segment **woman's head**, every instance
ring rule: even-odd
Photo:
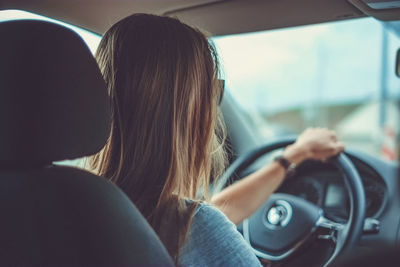
[[[175,209],[181,218],[184,204],[175,199],[189,198],[196,199],[198,187],[207,192],[209,179],[212,171],[219,171],[223,166],[224,158],[219,133],[218,98],[221,93],[218,83],[218,63],[215,50],[202,33],[172,18],[141,14],[135,14],[120,21],[110,28],[104,36],[97,51],[96,57],[107,84],[111,102],[113,126],[111,136],[103,151],[93,158],[92,167],[102,175],[112,180],[124,190],[157,231],[161,223],[161,215]]]

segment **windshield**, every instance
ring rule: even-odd
[[[361,150],[388,160],[394,160],[397,154],[396,139],[399,132],[399,112],[397,108],[400,94],[400,81],[394,71],[396,50],[400,47],[400,38],[386,29],[385,25],[371,18],[360,19],[285,29],[213,38],[223,66],[227,87],[240,106],[252,121],[253,127],[262,133],[267,143],[272,131],[274,135],[298,134],[307,127],[318,126],[334,129],[347,146]]]

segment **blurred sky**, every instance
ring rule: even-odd
[[[291,107],[307,105],[311,103],[330,103],[357,102],[376,98],[379,94],[381,72],[382,38],[383,27],[381,23],[371,18],[353,20],[255,33],[213,38],[214,42],[218,50],[229,89],[241,105],[247,110],[257,110],[265,113],[277,111]],[[388,83],[389,90],[392,96],[400,94],[400,83],[398,78],[394,76],[394,66],[395,52],[400,46],[399,38],[389,33],[389,52],[387,56],[387,61],[389,74]]]

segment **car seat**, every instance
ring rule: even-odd
[[[52,164],[56,161],[79,158],[98,152],[106,142],[110,131],[110,112],[105,84],[94,58],[81,38],[74,32],[62,26],[47,22],[30,20],[0,22],[0,230],[0,265],[23,266],[173,266],[172,260],[154,232],[140,213],[125,195],[115,186],[106,180],[81,169]]]

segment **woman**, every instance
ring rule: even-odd
[[[135,14],[120,21],[111,27],[104,36],[97,51],[96,57],[107,85],[111,101],[113,127],[108,143],[100,153],[92,158],[92,168],[118,185],[131,199],[156,231],[176,262],[183,265],[221,265],[248,266],[260,264],[231,221],[238,224],[261,206],[284,179],[285,169],[279,162],[275,162],[244,179],[210,199],[207,193],[210,177],[216,177],[222,173],[225,163],[223,147],[224,133],[223,123],[219,116],[218,103],[222,90],[218,85],[219,70],[216,52],[201,32],[186,25],[175,19],[143,14]],[[301,135],[295,144],[285,149],[284,158],[290,162],[297,164],[308,158],[324,159],[343,150],[343,145],[337,141],[334,133],[325,129],[310,129]]]

